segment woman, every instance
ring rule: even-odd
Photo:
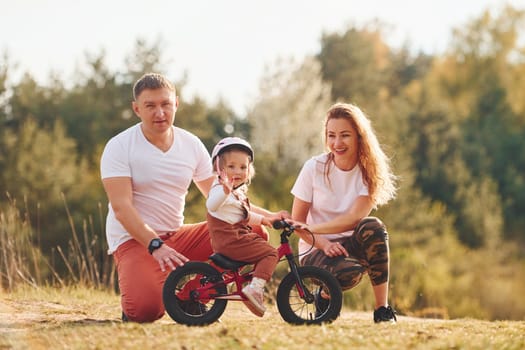
[[[339,281],[343,290],[351,289],[359,283],[364,273],[369,274],[375,297],[374,322],[396,322],[395,312],[388,304],[389,259],[388,235],[384,224],[377,218],[368,216],[372,210],[394,198],[396,193],[395,178],[390,169],[389,160],[382,150],[372,128],[369,120],[356,105],[339,103],[334,105],[328,110],[325,121],[325,140],[328,152],[309,159],[304,165],[291,191],[294,196],[292,211],[292,220],[307,223],[299,226],[306,230],[297,230],[300,234],[299,249],[302,265],[315,265],[330,271]],[[317,312],[322,312],[327,303],[322,292],[318,296],[316,304]],[[314,236],[306,231],[314,232]]]

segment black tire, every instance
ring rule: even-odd
[[[278,288],[277,295],[277,303],[278,309],[282,317],[286,322],[297,325],[312,324],[331,323],[339,316],[342,306],[342,291],[337,279],[327,271],[318,267],[312,266],[303,266],[298,268],[298,272],[304,286],[307,291],[307,298],[301,298],[298,291],[295,278],[291,272],[286,275],[281,282]],[[317,295],[322,288],[324,294],[330,295],[329,301],[327,300],[323,310],[316,312],[316,305],[315,298],[311,297]]]
[[[216,283],[222,281],[221,273],[208,264],[203,262],[189,262],[171,272],[164,283],[163,292],[163,302],[167,313],[173,320],[179,323],[191,326],[198,326],[207,325],[217,321],[224,311],[227,304],[227,300],[221,299],[202,299],[195,292],[196,289],[209,283]],[[220,283],[211,291],[212,294],[226,294],[227,289],[224,284]]]

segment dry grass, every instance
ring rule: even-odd
[[[220,322],[206,327],[188,327],[176,324],[167,316],[152,324],[121,323],[120,318],[119,298],[116,294],[88,289],[70,287],[65,289],[46,288],[42,289],[26,289],[7,294],[0,294],[0,349],[149,349],[153,348],[174,349],[344,349],[525,349],[525,321],[507,321],[493,322],[470,319],[448,320],[424,319],[400,316],[397,324],[373,324],[370,313],[353,312],[347,309],[333,324],[320,326],[292,326],[282,320],[275,305],[269,305],[269,312],[261,319],[250,314],[241,303],[230,302]]]

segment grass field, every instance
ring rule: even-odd
[[[59,289],[48,288],[25,290],[7,294],[0,294],[0,349],[303,349],[515,349],[525,349],[525,321],[499,321],[493,322],[470,319],[444,320],[427,319],[399,316],[397,324],[373,324],[371,313],[355,312],[346,308],[333,324],[318,326],[292,326],[282,320],[275,305],[268,305],[268,313],[261,319],[254,316],[239,302],[230,302],[219,322],[206,327],[189,327],[176,324],[167,316],[152,324],[121,323],[120,318],[119,296],[110,293],[78,288]]]

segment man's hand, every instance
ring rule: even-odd
[[[164,243],[161,247],[153,251],[152,255],[159,264],[162,272],[166,272],[166,268],[170,268],[171,270],[175,270],[177,266],[182,266],[186,262],[190,260],[180,253],[165,244]]]

